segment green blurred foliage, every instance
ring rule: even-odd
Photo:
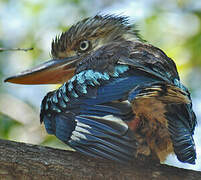
[[[191,37],[185,42],[185,47],[191,51],[191,60],[190,58],[193,67],[201,67],[201,11],[194,13],[199,20],[200,24],[199,29],[196,34],[195,34]]]
[[[0,113],[0,138],[7,139],[9,139],[9,135],[12,130],[12,128],[16,126],[20,126],[21,124],[10,118],[11,117],[5,116],[6,115]]]

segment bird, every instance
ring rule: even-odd
[[[169,154],[175,153],[178,160],[184,163],[195,164],[196,156],[196,151],[193,136],[196,124],[196,116],[192,108],[192,102],[190,93],[186,87],[181,83],[175,62],[160,49],[150,44],[142,38],[135,24],[130,23],[129,17],[125,16],[106,14],[104,15],[98,14],[79,21],[53,40],[51,52],[52,59],[36,67],[7,78],[5,82],[21,84],[63,84],[57,89],[48,93],[41,102],[40,122],[44,123],[47,133],[54,135],[60,140],[82,154],[102,159],[106,159],[122,163],[127,163],[139,156],[151,157],[154,160],[164,162]]]

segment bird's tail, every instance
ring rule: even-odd
[[[188,104],[167,104],[166,107],[167,111],[165,114],[166,118],[168,122],[168,128],[173,144],[175,154],[176,154],[178,159],[182,162],[186,162],[191,164],[195,164],[196,154],[195,145],[193,137],[193,133],[195,120],[195,116],[190,106],[192,105]]]

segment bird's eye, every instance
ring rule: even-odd
[[[90,42],[86,40],[80,42],[80,48],[79,46],[80,50],[81,51],[83,51],[81,52],[88,50],[90,47]]]

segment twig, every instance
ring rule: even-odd
[[[26,51],[24,52],[29,51],[34,49],[32,48],[0,48],[0,52],[5,51]]]

